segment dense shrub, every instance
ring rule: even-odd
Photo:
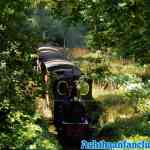
[[[7,121],[6,119],[5,123],[10,124],[6,126],[8,127],[3,127],[3,130],[1,130],[0,135],[0,149],[23,149],[28,150],[32,149],[37,150],[57,150],[62,148],[58,145],[58,141],[53,136],[53,138],[49,136],[48,131],[48,126],[44,128],[36,123],[37,120],[40,119],[38,115],[30,116],[23,113],[19,111],[15,111],[17,112],[10,112],[7,116]]]
[[[137,108],[140,112],[145,113],[146,113],[150,114],[150,80],[148,80],[148,83],[144,85],[143,89],[140,91],[142,92],[141,96],[140,96],[138,101]]]

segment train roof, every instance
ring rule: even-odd
[[[59,59],[61,60],[57,59],[56,60],[52,60],[45,62],[44,63],[47,69],[48,68],[56,67],[60,66],[60,67],[64,66],[68,66],[75,67],[75,66],[72,62],[65,60],[63,60]]]
[[[60,47],[52,46],[42,46],[38,48],[38,51],[48,50],[57,51],[64,51],[64,48]]]
[[[66,78],[70,77],[68,78],[72,77],[71,78],[73,77],[77,79],[80,77],[81,73],[79,69],[79,68],[76,67],[72,62],[65,60],[53,60],[45,62],[44,63],[48,71],[53,71],[58,74],[59,74],[59,78]]]
[[[77,70],[79,70],[73,63],[66,59],[68,58],[65,57],[64,50],[64,49],[60,47],[50,46],[42,46],[44,47],[40,47],[38,48],[39,58],[40,61],[45,64],[45,67],[48,68],[46,69],[50,71],[60,69],[71,68]]]
[[[41,62],[46,62],[52,60],[60,59],[65,60],[66,58],[64,53],[64,49],[60,47],[50,46],[42,46],[44,47],[39,47],[38,50],[39,58]]]

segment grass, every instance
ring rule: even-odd
[[[118,89],[120,90],[116,89],[109,89],[105,90],[100,87],[99,85],[95,84],[93,84],[93,89],[92,94],[95,99],[103,99],[103,97],[111,94],[119,95],[123,95],[125,91],[124,90],[123,88]]]
[[[129,64],[125,65],[118,63],[119,64],[114,63],[111,63],[110,66],[110,71],[114,74],[128,74],[140,76],[143,74],[144,74],[144,68],[141,66],[136,65],[138,64]]]
[[[94,139],[102,140],[115,141],[123,140],[136,141],[142,140],[146,141],[150,141],[150,116],[145,115],[138,112],[136,108],[137,99],[133,97],[128,97],[126,94],[126,90],[123,85],[117,89],[113,87],[109,86],[105,89],[98,82],[93,84],[93,90],[92,92],[93,98],[92,102],[88,105],[87,110],[89,116],[91,121],[91,126],[97,129],[93,133]],[[136,63],[132,60],[128,59],[128,60],[112,58],[109,57],[104,54],[100,54],[102,59],[100,60],[102,65],[109,67],[108,76],[114,75],[116,77],[120,77],[121,80],[128,80],[128,75],[132,81],[132,76],[136,78],[140,78],[143,82],[147,82],[150,78],[150,65],[141,66],[140,64]],[[91,71],[97,67],[96,60],[98,57],[98,53],[93,52],[76,58],[74,60],[79,68],[80,67],[81,71],[85,73],[94,73]],[[101,78],[101,74],[97,76]],[[130,150],[129,148],[125,150]],[[103,80],[103,77],[100,79]],[[97,77],[95,80],[97,81]],[[101,73],[104,74],[105,72]]]
[[[130,98],[126,96],[126,89],[122,86],[118,89],[109,88],[105,89],[104,89],[98,84],[93,83],[93,90],[92,92],[94,99],[92,103],[95,104],[92,107],[96,109],[89,109],[90,113],[90,116],[92,119],[93,126],[97,128],[96,138],[100,139],[111,140],[130,140],[134,141],[143,140],[150,140],[150,117],[146,117],[142,114],[137,111],[135,107],[136,101],[138,99],[134,99],[134,97]],[[144,79],[150,79],[150,74],[149,65],[144,66],[144,67],[134,62],[129,60],[124,64],[123,60],[119,60],[115,59],[105,63],[110,65],[109,68],[111,74],[116,75],[125,74],[129,75],[133,75],[139,78]],[[89,57],[93,59],[97,57],[97,55],[93,53],[89,53],[89,54],[83,57],[84,60]],[[88,63],[81,65],[81,69],[84,70],[87,66]],[[82,62],[82,57],[81,59],[80,57],[79,62]]]
[[[145,65],[144,67],[140,65],[139,64],[134,62],[133,60],[129,59],[123,60],[125,59],[118,59],[109,57],[105,54],[99,54],[94,52],[90,52],[85,55],[78,57],[74,60],[76,60],[76,62],[80,63],[80,62],[84,62],[85,63],[81,63],[81,71],[82,69],[83,71],[86,67],[87,69],[87,65],[90,65],[92,61],[98,58],[99,56],[102,62],[105,62],[105,64],[109,64],[110,66],[109,68],[111,73],[114,74],[133,74],[141,77],[141,76],[145,74],[149,74],[150,76],[150,65]]]
[[[138,112],[135,108],[135,106],[132,101],[135,101],[129,99],[124,95],[123,90],[119,91],[120,90],[105,90],[105,93],[102,89],[96,97],[95,95],[95,103],[100,104],[101,104],[102,108],[103,109],[97,109],[95,113],[91,114],[91,115],[95,115],[96,120],[95,122],[95,126],[97,129],[96,138],[101,139],[110,140],[114,141],[115,140],[129,140],[133,141],[144,140],[150,140],[150,117],[144,116]]]

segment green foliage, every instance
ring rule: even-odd
[[[56,2],[56,9],[59,8],[56,12],[60,18],[64,19],[67,24],[71,24],[76,22],[80,22],[84,23],[88,27],[88,31],[85,38],[85,41],[88,47],[92,49],[105,50],[110,47],[118,48],[122,56],[127,57],[135,54],[135,59],[143,63],[149,63],[149,49],[150,45],[149,40],[149,28],[150,24],[149,17],[150,19],[149,12],[149,8],[150,4],[148,0],[144,1],[145,0],[116,0],[118,1],[110,0],[106,1],[88,0],[81,0],[77,3],[78,2],[74,1],[60,1]]]
[[[104,79],[104,77],[108,75],[110,73],[108,69],[108,66],[103,64],[99,65],[98,65],[94,68],[90,70],[92,71],[88,74],[91,74],[91,78],[96,81]]]
[[[149,80],[147,84],[146,82],[145,84],[138,80],[134,80],[136,81],[132,80],[134,81],[127,83],[127,91],[125,95],[133,102],[135,107],[136,107],[137,111],[144,114],[145,113],[150,113],[150,106],[149,104],[150,100],[149,102],[150,96],[150,87]]]
[[[17,112],[11,112],[8,116],[7,121],[9,124],[5,130],[1,131],[0,136],[0,149],[24,149],[28,150],[32,149],[41,150],[43,149],[48,150],[57,150],[62,148],[58,145],[58,143],[56,139],[49,136],[47,130],[41,126],[37,125],[36,123],[40,118],[36,115],[32,116],[26,115],[19,111],[15,111]]]
[[[149,71],[149,65],[144,65],[144,66],[137,64],[133,64],[133,62],[129,62],[129,64],[124,65],[118,60],[109,61],[111,65],[110,72],[113,72],[107,76],[97,84],[92,88],[96,91],[93,96],[97,97],[96,98],[96,102],[101,102],[103,105],[103,114],[98,116],[99,118],[96,125],[98,138],[103,138],[107,140],[127,140],[134,141],[145,140],[149,140],[149,113],[150,109],[149,102],[150,97],[149,76],[148,77]],[[112,88],[108,87],[108,89],[103,89],[103,83],[107,83],[111,86],[112,82],[115,87],[119,84],[119,88]],[[95,115],[99,112],[100,114],[100,110],[96,110]]]
[[[80,95],[87,95],[89,91],[89,87],[88,83],[83,79],[81,77],[77,84],[77,88],[79,92],[80,90]]]
[[[39,41],[43,41],[38,37],[36,36],[35,32],[37,32],[30,20],[29,12],[32,12],[35,5],[34,2],[36,1],[21,1],[23,0],[9,1],[1,0],[0,3],[0,123],[0,149],[59,149],[57,141],[49,136],[47,131],[45,135],[44,129],[38,125],[34,117],[35,111],[35,100],[37,96],[41,96],[43,94],[44,86],[42,80],[40,76],[33,68],[33,58],[34,50]]]
[[[39,126],[33,116],[35,113],[35,100],[37,96],[41,96],[45,87],[39,74],[37,74],[33,68],[33,60],[32,56],[38,43],[49,40],[63,44],[65,36],[69,37],[66,33],[81,41],[81,33],[83,33],[80,24],[84,24],[86,27],[88,32],[86,33],[85,40],[87,46],[93,50],[97,50],[106,51],[110,48],[115,48],[114,52],[126,58],[126,57],[135,55],[136,60],[142,63],[149,63],[150,53],[149,54],[150,44],[149,32],[150,24],[150,17],[149,0],[109,0],[105,1],[91,0],[82,0],[78,1],[74,0],[61,1],[47,0],[40,1],[24,0],[8,1],[10,0],[1,0],[0,3],[0,123],[0,149],[59,149],[57,141],[49,136],[46,130]],[[109,82],[125,86],[127,90],[126,96],[133,101],[136,101],[136,107],[138,111],[145,114],[149,114],[149,98],[150,92],[149,81],[149,67],[145,68],[145,72],[142,77],[145,82],[145,85],[137,77],[133,77],[121,74],[117,75],[110,72],[110,63],[104,54],[97,53],[81,58],[79,65],[86,76],[97,81],[103,79]],[[141,134],[146,131],[149,131],[148,122],[144,120],[142,124],[137,125],[134,130],[127,131],[126,135],[136,133]],[[73,35],[78,28],[77,36]],[[99,113],[95,112],[95,116],[97,117]],[[72,37],[71,41],[73,44],[74,40]]]
[[[149,80],[147,84],[145,84],[145,85],[141,91],[142,95],[141,93],[137,106],[137,109],[142,113],[146,113],[150,114],[150,82]]]
[[[142,76],[142,78],[144,82],[148,82],[148,81],[150,78],[150,64],[145,65],[143,66],[144,70],[144,72]]]
[[[80,68],[83,73],[89,78],[93,79],[93,80],[97,81],[103,78],[109,74],[110,73],[109,68],[108,60],[107,62],[104,58],[103,60],[104,56],[104,55],[98,52],[99,53],[91,53],[87,55],[76,59],[75,61]]]
[[[150,113],[150,104],[149,97],[145,98],[140,98],[140,99],[137,105],[137,108],[140,112],[145,113]]]

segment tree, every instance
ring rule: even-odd
[[[39,149],[58,149],[58,146],[56,146],[56,141],[50,139],[50,137],[45,137],[46,133],[46,129],[42,129],[36,122],[41,118],[35,116],[35,97],[42,94],[42,83],[37,80],[41,78],[38,75],[33,69],[33,62],[32,55],[37,44],[41,40],[35,36],[36,29],[34,30],[32,22],[30,22],[30,17],[29,15],[33,10],[35,6],[34,1],[22,0],[11,1],[9,0],[1,0],[0,3],[0,149],[30,149],[33,147]]]

